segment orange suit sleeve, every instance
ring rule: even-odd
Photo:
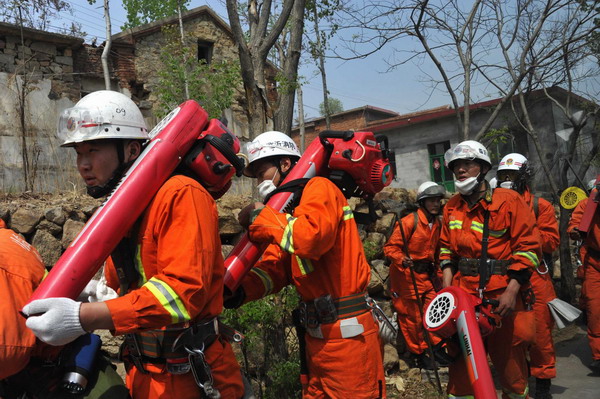
[[[556,219],[554,208],[551,203],[540,197],[538,205],[538,209],[537,226],[540,232],[542,240],[542,251],[545,253],[551,253],[558,248],[560,241],[558,223]]]

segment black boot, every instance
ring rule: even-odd
[[[415,364],[417,368],[428,370],[434,370],[435,368],[434,363],[429,356],[425,353],[422,353],[417,355],[413,355],[414,361],[415,359]]]
[[[594,374],[600,375],[600,359],[595,359],[589,364],[589,368],[593,371]]]
[[[436,362],[439,367],[448,367],[454,360],[446,351],[445,347],[438,347],[433,350],[434,354],[434,358]]]
[[[552,399],[552,395],[550,393],[551,379],[536,378],[536,389],[534,397],[534,399]]]

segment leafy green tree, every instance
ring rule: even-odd
[[[242,333],[245,337],[241,344],[241,354],[238,359],[246,374],[252,382],[254,392],[258,398],[268,399],[291,398],[301,398],[301,393],[298,339],[292,326],[291,317],[291,311],[299,305],[299,297],[295,289],[291,286],[283,289],[279,294],[271,295],[257,301],[250,302],[235,310],[227,310],[222,314],[224,322]]]
[[[183,46],[177,35],[177,27],[171,26],[163,28],[163,31],[168,38],[168,43],[162,50],[160,56],[163,66],[158,70],[159,80],[158,86],[154,89],[159,101],[155,112],[158,117],[163,117],[171,110],[188,98],[184,89],[187,80],[190,98],[198,101],[209,114],[210,118],[217,118],[221,116],[223,111],[233,104],[236,89],[241,83],[239,64],[234,61],[225,60],[208,64],[203,60],[198,60],[195,53],[196,49],[193,42]]]
[[[344,111],[343,103],[339,99],[335,98],[328,98],[328,101],[329,115],[331,115]],[[326,116],[327,114],[325,107],[325,102],[321,102],[319,105],[319,112],[321,116]]]
[[[125,29],[131,28],[148,23],[156,21],[163,18],[170,17],[178,13],[178,6],[183,11],[187,10],[190,0],[123,0],[123,6],[127,13],[127,23],[120,28]]]

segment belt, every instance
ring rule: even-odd
[[[366,292],[359,293],[339,298],[333,298],[329,295],[319,297],[312,301],[301,302],[299,306],[299,317],[301,325],[307,328],[314,328],[321,324],[328,324],[336,322],[339,319],[344,319],[360,315],[368,311],[368,306],[366,302]]]
[[[458,269],[462,275],[469,276],[475,276],[479,275],[480,259],[466,258],[461,258],[458,263]],[[509,260],[505,260],[487,259],[486,264],[491,275],[506,275],[509,266],[512,262]]]
[[[433,263],[429,261],[413,261],[413,269],[415,273],[422,274],[427,274],[431,272],[433,268]]]

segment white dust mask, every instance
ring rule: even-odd
[[[277,188],[273,181],[279,171],[277,169],[275,173],[271,179],[262,181],[257,187],[259,200],[264,202],[264,200],[268,194],[269,194]]]
[[[454,180],[455,186],[458,192],[463,195],[470,195],[475,189],[479,184],[478,178],[480,174],[476,175],[478,176],[466,178],[464,181]]]
[[[512,189],[513,185],[513,182],[511,181],[503,181],[505,182],[501,182],[499,186],[503,188],[510,189]]]

